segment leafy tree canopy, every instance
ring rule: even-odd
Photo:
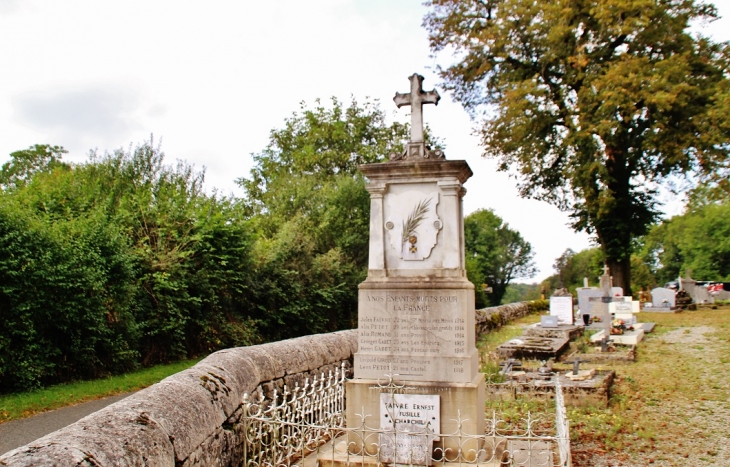
[[[730,281],[730,201],[719,204],[710,204],[671,219],[653,227],[643,240],[643,247],[639,255],[656,276],[659,283],[674,280],[690,268],[693,277],[701,280]]]
[[[61,161],[62,155],[68,153],[63,147],[46,145],[35,145],[25,150],[16,151],[10,154],[11,160],[3,164],[0,170],[0,188],[7,190],[9,189],[22,187],[31,180],[34,175],[40,173],[49,173],[58,168],[62,168],[69,169],[69,165]]]
[[[690,0],[595,0],[591,1],[559,0],[537,2],[532,0],[431,0],[424,25],[428,29],[432,50],[455,52],[457,61],[440,71],[446,87],[475,117],[480,116],[484,155],[499,159],[501,171],[513,169],[522,195],[548,201],[571,213],[574,228],[595,234],[616,283],[629,292],[631,239],[644,234],[657,215],[656,187],[669,175],[695,173],[701,178],[727,178],[730,134],[730,81],[730,47],[688,33],[690,23],[717,18],[715,7]]]
[[[499,217],[490,210],[479,210],[466,217],[464,221],[465,251],[469,279],[475,284],[477,307],[482,307],[488,305],[495,306],[500,304],[510,282],[516,279],[533,277],[536,271],[533,261],[534,253],[531,246],[517,231],[513,230]],[[486,284],[492,288],[492,294],[484,294],[482,284]]]

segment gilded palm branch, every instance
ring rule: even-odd
[[[408,217],[403,223],[402,238],[402,242],[406,242],[410,236],[415,235],[415,231],[424,219],[429,210],[430,203],[432,198],[420,201]]]

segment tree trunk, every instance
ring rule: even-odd
[[[625,258],[620,260],[616,260],[611,258],[606,258],[606,263],[609,268],[609,273],[612,277],[612,284],[615,286],[621,287],[625,296],[632,296],[631,285],[630,257]]]

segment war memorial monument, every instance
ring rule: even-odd
[[[484,432],[484,375],[479,372],[475,341],[474,286],[466,277],[462,199],[466,192],[463,184],[474,174],[464,160],[446,160],[442,152],[430,149],[424,142],[422,110],[424,104],[437,104],[440,97],[436,91],[423,92],[422,86],[423,77],[415,74],[410,77],[410,93],[396,94],[394,100],[397,106],[411,106],[411,138],[402,154],[392,154],[388,162],[363,165],[359,168],[367,178],[371,202],[368,276],[359,287],[358,319],[359,349],[354,356],[354,379],[347,383],[347,427],[364,426],[385,429],[390,422],[399,427],[430,430],[436,433],[480,434]],[[393,453],[390,460],[385,439],[351,440],[353,453],[365,447],[369,455],[379,448],[386,461],[415,461],[410,443],[407,451]],[[477,450],[477,446],[447,445],[456,441],[436,437],[434,446],[442,453],[446,450],[453,453]],[[397,395],[389,400],[382,389],[387,385],[400,388]]]

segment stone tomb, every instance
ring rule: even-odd
[[[368,276],[360,285],[358,307],[359,347],[354,357],[354,379],[347,383],[347,425],[377,432],[382,413],[381,395],[397,386],[410,395],[434,396],[439,399],[440,411],[439,426],[432,426],[434,433],[450,433],[479,434],[484,432],[484,376],[478,370],[478,355],[475,345],[475,319],[474,286],[466,279],[462,199],[466,191],[462,186],[473,173],[465,161],[445,159],[442,153],[430,150],[423,142],[421,105],[439,101],[436,91],[425,92],[421,89],[422,77],[415,74],[411,78],[411,94],[397,94],[395,100],[398,105],[412,106],[411,139],[404,153],[390,156],[390,162],[363,165],[359,168],[368,180],[367,189],[370,194],[370,232]],[[454,438],[435,441],[434,448],[477,452],[477,443],[473,440],[460,447]],[[349,445],[351,454],[377,454],[378,442],[364,443],[353,435]],[[476,414],[458,424],[459,414]]]

